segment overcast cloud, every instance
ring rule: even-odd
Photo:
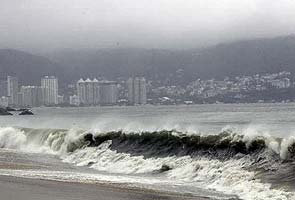
[[[289,0],[188,0],[0,0],[0,48],[43,49],[68,48],[132,47],[159,48],[193,48],[206,45],[239,39],[259,37],[270,37],[295,33],[295,0]]]

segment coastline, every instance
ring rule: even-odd
[[[53,199],[107,199],[121,199],[121,192],[131,194],[127,199],[203,199],[197,197],[205,197],[231,199],[292,199],[294,195],[292,163],[293,151],[289,149],[293,146],[292,130],[294,130],[295,112],[294,104],[270,106],[265,104],[262,105],[233,105],[227,106],[221,105],[209,106],[169,107],[153,108],[135,107],[131,109],[119,108],[96,109],[92,108],[74,109],[36,109],[38,115],[31,117],[22,117],[16,116],[1,119],[0,142],[0,174],[8,176],[36,179],[25,180],[27,184],[23,185],[24,180],[17,178],[3,179],[0,191],[1,200],[5,187],[6,193],[5,199],[24,199],[17,188],[26,188],[31,191],[34,198],[39,195],[39,188],[30,185],[45,185],[46,190],[40,189],[44,193],[52,193]],[[21,198],[9,198],[9,193],[20,193]],[[83,190],[83,195],[88,198],[76,198],[78,190]],[[106,188],[108,192],[101,198],[97,193]],[[53,180],[51,186],[47,186],[49,182],[44,182],[37,179]],[[55,190],[60,190],[61,196],[55,196]],[[261,167],[273,170],[260,172]],[[66,194],[68,190],[73,191],[73,196]],[[34,199],[51,199],[46,196]],[[10,185],[15,184],[7,189],[6,181]],[[147,190],[142,188],[152,189],[156,191]],[[30,195],[26,199],[33,199]]]
[[[150,190],[143,190],[135,188],[119,187],[115,185],[99,184],[76,183],[70,182],[63,182],[48,180],[32,179],[26,178],[22,178],[10,176],[6,176],[0,175],[0,198],[4,200],[53,200],[51,199],[58,200],[107,200],[208,200],[208,198],[200,197],[192,197],[174,194],[157,192]]]

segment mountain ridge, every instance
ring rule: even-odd
[[[55,63],[47,58],[42,56],[36,55],[23,51],[12,49],[0,49],[0,74],[1,79],[5,79],[9,75],[13,76],[17,76],[22,83],[28,85],[40,83],[41,76],[50,75],[62,75],[61,71],[64,70],[58,65],[60,64]]]
[[[0,75],[2,79],[8,75],[14,75],[19,76],[20,80],[27,84],[34,84],[39,81],[41,76],[46,75],[55,75],[59,77],[62,82],[70,82],[81,77],[90,77],[91,78],[99,76],[111,79],[119,77],[126,77],[139,75],[156,80],[173,79],[177,70],[182,69],[184,74],[183,81],[190,81],[197,78],[223,78],[227,76],[231,76],[252,75],[258,73],[274,73],[282,71],[287,71],[295,73],[295,36],[291,35],[285,37],[269,38],[246,40],[220,44],[202,49],[180,50],[154,49],[131,48],[113,49],[80,49],[56,51],[45,56],[38,56],[22,51],[11,49],[0,49]]]

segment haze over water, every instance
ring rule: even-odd
[[[174,106],[162,106],[114,107],[58,108],[35,108],[36,115],[32,116],[22,117],[16,115],[10,118],[1,118],[0,125],[5,126],[14,126],[32,128],[78,129],[100,131],[114,131],[112,130],[139,131],[174,130],[178,131],[205,134],[218,134],[224,129],[233,129],[239,133],[245,130],[251,128],[277,136],[288,136],[294,133],[295,129],[295,104],[214,104],[212,105]]]

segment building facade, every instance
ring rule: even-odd
[[[102,81],[104,82],[100,82],[100,104],[103,105],[113,105],[117,103],[118,97],[118,91],[117,82],[111,81]]]
[[[79,100],[79,104],[82,105],[109,105],[116,104],[117,102],[118,91],[116,82],[108,81],[99,81],[96,79],[90,80],[89,78],[85,80],[81,79],[77,82],[77,95]]]
[[[44,104],[47,105],[54,105],[58,104],[58,80],[56,77],[52,76],[46,76],[41,79],[41,86],[43,90],[43,96]]]
[[[98,80],[96,79],[90,80],[89,78],[84,81],[85,80],[81,79],[77,82],[77,93],[80,103],[80,104],[87,105],[98,105],[100,101],[100,84]]]
[[[9,105],[18,105],[18,94],[19,90],[18,79],[17,77],[9,76],[7,78],[7,95],[9,99]]]
[[[133,105],[146,104],[147,102],[146,82],[145,78],[141,77],[137,77],[133,78],[129,78],[127,81],[128,95],[128,100],[129,104]]]
[[[0,97],[7,97],[8,96],[7,93],[8,91],[7,80],[0,80]]]
[[[19,104],[20,106],[29,107],[37,107],[42,105],[44,101],[43,98],[43,93],[42,87],[38,86],[22,86],[19,93]]]
[[[86,88],[85,81],[81,78],[77,83],[77,95],[79,100],[79,104],[85,104],[86,102]]]

